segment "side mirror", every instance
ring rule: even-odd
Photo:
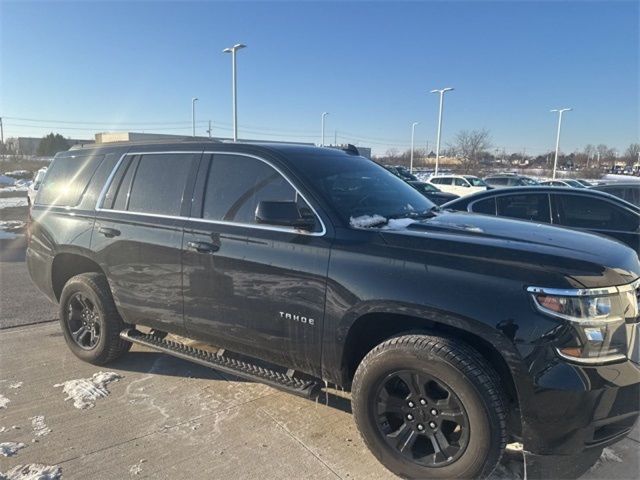
[[[39,189],[40,185],[41,182],[35,182],[33,186],[33,190],[36,191]]]
[[[261,201],[256,209],[255,218],[257,223],[262,224],[291,227],[303,230],[312,230],[315,225],[315,219],[311,216],[302,216],[298,208],[297,202],[277,201]]]

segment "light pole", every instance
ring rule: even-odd
[[[192,136],[195,137],[195,102],[198,101],[198,98],[194,97],[192,99]]]
[[[411,143],[410,164],[410,173],[413,173],[414,153],[414,145],[415,127],[421,122],[414,122],[412,123],[411,132]]]
[[[441,136],[443,107],[444,92],[455,90],[451,87],[447,87],[443,89],[434,89],[429,93],[439,93],[439,105],[438,126],[437,133],[436,156],[436,162],[435,167],[434,176],[438,174],[439,156],[440,152]]]
[[[237,141],[237,87],[236,64],[236,53],[238,50],[247,47],[243,44],[237,44],[232,47],[226,48],[222,51],[225,53],[232,53],[232,93],[233,115],[233,138],[234,142]]]
[[[321,116],[321,146],[324,146],[325,138],[325,117],[330,113],[328,112],[323,112]]]
[[[556,180],[557,160],[558,162],[559,148],[560,136],[561,128],[563,113],[566,111],[571,111],[573,108],[564,108],[560,109],[552,109],[551,112],[558,112],[558,122],[555,154],[553,170],[553,174],[552,178]]]

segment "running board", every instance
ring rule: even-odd
[[[222,354],[214,353],[188,346],[181,343],[145,334],[134,329],[125,329],[120,333],[120,337],[128,341],[154,349],[173,356],[246,379],[260,382],[279,389],[308,398],[317,398],[321,389],[321,384],[317,381],[298,378],[281,372],[229,357]]]

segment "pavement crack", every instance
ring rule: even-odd
[[[298,443],[313,456],[339,479],[344,480],[340,475],[310,448],[300,439],[290,432],[287,428],[268,412],[262,408],[259,408],[260,411],[266,415],[280,428],[294,440]]]

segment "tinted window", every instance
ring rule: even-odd
[[[82,156],[78,157],[68,156],[56,158],[47,172],[43,183],[38,192],[36,203],[46,205],[69,206],[77,206],[91,178],[104,157],[104,155],[95,155],[93,156]]]
[[[560,221],[562,225],[566,226],[589,229],[602,229],[637,232],[640,225],[640,216],[601,199],[575,195],[556,195],[555,200],[560,216]]]
[[[140,158],[134,177],[129,200],[128,211],[159,214],[176,216],[180,214],[182,199],[188,176],[197,155],[191,154],[147,154]]]
[[[129,191],[134,174],[138,165],[137,159],[132,159],[132,161],[126,163],[124,173],[117,183],[114,181],[114,189],[113,193],[115,200],[112,208],[116,210],[127,210],[127,203],[129,196]]]
[[[598,189],[623,199],[635,205],[640,205],[640,184],[637,186],[622,186],[602,187],[598,188]]]
[[[499,216],[549,223],[550,221],[550,215],[549,200],[547,194],[530,194],[526,195],[510,195],[497,197],[497,211]]]
[[[258,204],[262,201],[297,201],[302,216],[312,215],[311,210],[287,180],[271,166],[264,162],[250,157],[234,155],[214,155],[208,177],[203,209],[203,218],[207,219],[250,224],[255,223],[255,214]]]
[[[496,215],[496,203],[495,198],[491,198],[475,202],[472,206],[472,211],[478,213],[488,214],[492,215]]]
[[[451,184],[451,179],[447,178],[432,178],[431,181],[431,183],[438,184]]]
[[[492,178],[487,178],[485,182],[490,185],[506,185],[508,180],[506,177],[494,177]]]
[[[468,186],[468,184],[464,179],[458,178],[454,178],[454,185],[457,186]]]

